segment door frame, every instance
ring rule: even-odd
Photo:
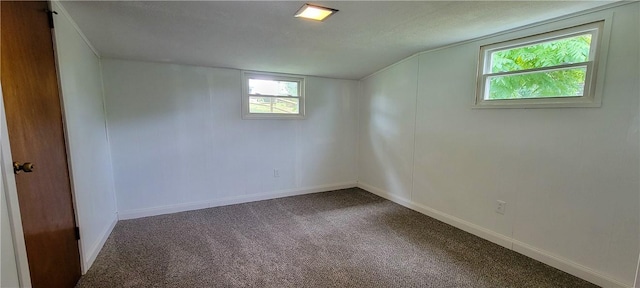
[[[13,163],[7,125],[2,86],[0,81],[0,163],[2,183],[0,186],[4,192],[6,198],[13,243],[20,287],[32,287],[21,216],[17,190],[13,168]],[[75,223],[76,227],[80,227],[73,177],[69,146],[68,131],[65,112],[64,100],[60,75],[60,68],[58,58],[58,50],[55,33],[52,28],[51,34],[52,40],[56,75],[56,79],[58,86],[58,94],[62,118],[61,117],[64,138],[70,189]],[[81,275],[84,275],[88,269],[84,260],[83,239],[78,240],[78,248],[80,259]],[[46,0],[50,10],[61,11],[64,16],[68,17],[66,12],[62,6],[57,3],[57,0]]]
[[[8,134],[2,87],[0,82],[0,165],[2,176],[2,188],[7,202],[7,206],[12,237],[19,282],[20,287],[31,287],[30,271],[29,269],[25,242],[24,237],[15,178],[13,172],[13,162],[11,154],[11,149]]]

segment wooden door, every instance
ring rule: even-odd
[[[10,2],[0,1],[1,19],[0,23],[1,63],[0,80],[2,84],[9,136],[13,161],[33,163],[34,168],[32,173],[20,173],[15,175],[20,209],[31,279],[33,287],[73,287],[81,275],[79,254],[74,213],[67,162],[66,150],[57,78],[47,2]]]

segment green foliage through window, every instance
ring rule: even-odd
[[[585,67],[574,68],[517,75],[510,75],[490,77],[489,92],[490,99],[516,99],[537,98],[560,97],[578,97],[583,95],[586,71]]]
[[[531,45],[496,51],[491,53],[490,73],[513,72],[570,64],[585,63],[585,66],[574,66],[530,73],[489,76],[489,94],[485,96],[488,100],[554,97],[574,97],[583,95],[587,71],[586,64],[589,60],[592,34],[585,34]]]

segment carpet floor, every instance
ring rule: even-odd
[[[357,188],[198,210],[118,222],[92,267],[80,280],[77,287],[535,287],[597,287],[590,283],[448,225]]]

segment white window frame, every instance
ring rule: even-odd
[[[262,72],[250,71],[242,71],[242,115],[243,119],[305,119],[305,83],[306,77],[302,76],[286,74]],[[267,95],[249,95],[249,79],[273,80],[278,81],[298,82],[298,97],[289,97],[299,99],[299,114],[270,113],[250,113],[250,104],[249,97],[254,96],[280,98],[288,98],[287,96]]]
[[[577,107],[601,107],[601,94],[596,92],[596,85],[599,81],[598,67],[601,57],[603,32],[605,25],[605,20],[599,21],[520,38],[505,41],[481,46],[479,59],[476,92],[474,104],[474,108],[532,108]],[[584,92],[582,96],[564,97],[549,97],[518,99],[501,99],[491,100],[485,98],[489,90],[488,84],[491,77],[499,76],[518,75],[537,72],[551,71],[572,67],[586,67],[586,74]],[[517,71],[491,73],[491,56],[493,52],[527,46],[539,43],[562,39],[585,34],[592,34],[589,58],[587,62],[567,64]]]

